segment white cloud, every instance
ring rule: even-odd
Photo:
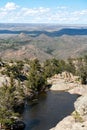
[[[72,14],[76,16],[87,15],[87,9],[79,11],[74,11]]]
[[[12,2],[8,2],[8,4],[7,2],[5,6],[0,9],[3,11],[9,11],[17,9],[19,6]]]
[[[61,6],[54,8],[44,8],[46,7],[31,8],[21,7],[12,2],[8,2],[6,5],[1,8],[0,9],[0,21],[3,22],[25,22],[29,23],[31,22],[36,23],[34,22],[41,23],[59,23],[64,24],[68,23],[66,24],[72,23],[70,24],[78,23],[76,24],[81,23],[87,23],[87,9],[82,10],[78,11],[79,10],[71,11],[68,7],[62,6]]]
[[[41,7],[37,8],[22,8],[19,13],[20,16],[22,14],[24,16],[33,16],[47,13],[50,11],[50,8],[46,8]]]

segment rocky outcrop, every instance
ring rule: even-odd
[[[87,121],[86,121],[82,123],[78,122],[76,123],[71,127],[73,128],[69,130],[87,130]]]
[[[52,84],[52,87],[50,88],[51,90],[64,91],[74,88],[79,86],[80,82],[79,77],[77,76],[73,76],[71,73],[67,72],[63,72],[60,74],[56,75],[49,79],[48,78],[48,83]]]
[[[76,83],[72,83],[66,82],[63,80],[58,79],[55,83],[53,83],[51,88],[49,89],[56,91],[54,90],[61,91],[67,91],[78,86],[78,84]]]
[[[75,103],[74,102],[75,109],[82,117],[87,119],[87,95],[79,97]]]
[[[70,113],[72,114],[66,117],[57,124],[56,127],[55,127],[49,130],[87,130],[87,85],[82,85],[79,79],[79,77],[75,77],[72,75],[66,72],[61,73],[63,74],[55,75],[55,76],[51,78],[52,87],[51,90],[56,90],[60,91],[62,90],[67,91],[71,94],[76,94],[81,95],[75,102],[74,104],[75,110],[73,113]]]
[[[52,84],[52,85],[50,89],[50,90],[57,91],[66,91],[70,93],[71,94],[86,95],[87,93],[87,85],[82,85],[79,77],[78,76],[74,76],[70,73],[66,72],[63,72],[63,73],[56,75],[49,79],[48,78],[48,83]]]
[[[69,116],[65,118],[61,121],[60,121],[56,127],[49,130],[87,130],[87,121],[81,122],[83,123],[79,122],[75,122],[75,119],[71,116]]]
[[[70,94],[74,94],[83,95],[87,95],[87,85],[82,85],[81,84],[77,85],[76,87],[74,87],[68,91]]]
[[[72,73],[65,71],[60,74],[55,74],[51,79],[53,82],[55,78],[57,80],[58,79],[62,79],[67,82],[72,82],[79,83],[80,82],[79,77],[80,76],[74,76]]]
[[[71,130],[72,126],[75,122],[74,118],[71,116],[69,116],[65,118],[61,121],[59,123],[55,128],[49,129],[52,130]],[[71,122],[72,122],[72,123],[71,124]]]

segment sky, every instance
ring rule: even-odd
[[[87,24],[87,0],[0,0],[0,23],[42,23],[59,24]]]

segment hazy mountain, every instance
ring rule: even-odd
[[[43,30],[35,30],[31,31],[25,30],[0,30],[0,34],[19,34],[23,33],[28,34],[32,36],[32,35],[36,37],[37,36],[42,35],[40,34],[44,34],[51,37],[56,37],[64,35],[72,35],[70,36],[79,35],[87,35],[87,28],[83,29],[85,28],[65,28],[63,29],[59,29],[61,30],[51,32]]]
[[[54,25],[56,26],[46,25],[31,25],[31,26],[26,24],[24,25],[19,25],[21,24],[13,25],[15,26],[9,24],[9,26],[5,25],[5,27],[1,26],[0,27],[0,56],[6,59],[22,59],[27,58],[31,59],[34,58],[38,58],[41,60],[43,60],[54,57],[57,58],[62,58],[64,59],[69,57],[73,57],[80,56],[86,54],[87,54],[87,27],[65,27]]]

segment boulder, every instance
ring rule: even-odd
[[[68,92],[71,94],[86,95],[87,95],[87,85],[79,85],[78,83],[77,87],[75,87],[69,90]]]
[[[77,86],[81,85],[79,79],[79,77],[77,76],[75,76],[70,73],[65,71],[66,72],[62,72],[62,73],[57,75],[57,74],[52,77],[49,79],[48,78],[48,83],[53,85],[52,86],[50,89],[52,90],[63,91],[64,91],[74,88],[79,87]]]
[[[51,86],[50,90],[54,90],[55,92],[55,90],[60,91],[67,91],[74,88],[78,87],[78,84],[76,83],[66,82],[62,79],[58,79],[57,81],[53,82],[52,86]]]
[[[81,116],[85,116],[86,118],[87,114],[87,95],[79,97],[75,103],[74,102],[75,109]]]
[[[78,122],[73,125],[71,130],[87,130],[87,121],[86,121],[82,123]]]
[[[65,117],[62,121],[59,122],[55,128],[49,129],[52,130],[71,130],[73,125],[74,125],[75,121],[75,119],[71,116],[67,116],[69,117]],[[78,130],[79,130],[79,129],[78,128]]]
[[[52,130],[87,130],[87,121],[80,123],[82,122],[75,122],[75,120],[72,116],[68,116],[66,117],[61,121],[59,122],[55,128],[49,129]]]

